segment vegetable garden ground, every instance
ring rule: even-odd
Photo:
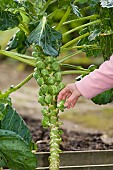
[[[99,149],[113,149],[113,103],[102,106],[96,105],[90,101],[83,98],[81,98],[77,104],[74,109],[66,110],[65,111],[65,112],[60,114],[60,116],[63,121],[64,125],[61,127],[66,130],[64,130],[64,134],[62,135],[63,141],[61,145],[61,149],[64,150]],[[38,142],[39,151],[46,151],[50,148],[47,147],[49,138],[49,134],[48,131],[42,128],[41,123],[42,116],[41,113],[41,108],[40,104],[38,104],[37,100],[37,96],[36,92],[37,86],[36,81],[32,79],[29,83],[27,83],[24,87],[13,94],[12,95],[13,106],[15,107],[19,114],[21,114],[25,119],[30,129],[33,136],[33,139]],[[0,67],[0,88],[3,90],[7,88],[12,84],[15,85],[17,84],[32,71],[32,67],[31,69],[26,69],[23,73],[23,65],[15,63],[15,65],[13,62],[13,66],[10,62],[1,62]],[[67,83],[75,81],[74,80],[74,76],[70,75],[72,76],[64,76],[63,82]],[[6,81],[4,81],[4,77]]]

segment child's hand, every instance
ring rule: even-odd
[[[74,107],[78,99],[81,95],[81,94],[77,88],[75,83],[71,83],[73,84],[68,84],[65,88],[60,91],[58,97],[58,102],[61,100],[66,100],[65,104],[63,105],[66,107],[69,109],[69,108]]]

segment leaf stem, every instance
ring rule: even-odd
[[[59,30],[63,24],[66,20],[69,15],[71,10],[70,5],[67,9],[66,13],[64,15],[59,23],[56,28],[56,30]]]
[[[29,32],[24,28],[22,24],[19,24],[18,27],[19,29],[26,33],[26,35],[29,35]]]
[[[52,0],[48,0],[42,10],[42,12],[46,11],[46,10],[50,4]]]
[[[47,16],[47,18],[52,19],[60,9],[57,9],[51,13]]]
[[[3,50],[0,50],[0,54],[2,54],[9,57],[17,60],[27,64],[31,66],[35,67],[35,62],[22,58],[21,57],[22,55],[21,54],[17,55],[16,54],[18,53],[15,53]]]
[[[70,70],[68,71],[61,71],[62,76],[63,75],[72,74],[89,74],[89,72],[88,71],[76,70]]]
[[[95,44],[91,45],[87,45],[75,46],[74,46],[66,48],[65,48],[61,51],[64,51],[67,50],[65,51],[75,49],[90,48],[97,49],[101,49],[101,46],[98,46]]]
[[[10,96],[8,95],[19,89],[33,77],[33,73],[31,73],[28,77],[24,79],[21,83],[14,87],[10,87],[7,91],[0,95],[0,99]]]
[[[31,34],[30,33],[29,29],[27,25],[24,21],[21,21],[21,23],[26,30],[27,31],[27,35]]]
[[[76,55],[82,52],[83,51],[78,51],[73,53],[72,53],[67,56],[62,58],[63,59],[58,60],[59,63],[61,63]]]
[[[92,21],[92,22],[79,26],[74,28],[67,32],[63,34],[63,38],[64,37],[69,34],[75,31],[85,27],[88,26],[99,23],[102,21],[99,19],[95,21]]]
[[[62,46],[61,49],[62,50],[68,46],[69,46],[81,39],[88,36],[90,33],[88,33],[90,32],[86,33],[70,41]]]
[[[86,20],[93,19],[97,18],[99,16],[96,14],[93,15],[84,17],[75,19],[73,20],[68,21],[63,23],[63,25],[69,24],[76,21],[82,21]]]
[[[82,68],[84,67],[78,66],[67,64],[61,64],[62,67],[65,67],[74,69],[83,71],[87,71],[87,69]]]

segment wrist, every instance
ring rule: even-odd
[[[78,88],[77,87],[76,82],[75,84],[76,92],[78,97],[82,96],[82,95]]]

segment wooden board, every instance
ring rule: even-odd
[[[63,169],[68,170],[101,170],[113,170],[113,150],[104,150],[100,151],[96,150],[97,151],[94,150],[90,151],[70,151],[64,152],[60,154],[60,169],[63,170]],[[40,153],[35,154],[37,155],[38,163],[39,163],[38,166],[37,170],[44,170],[48,169],[49,163],[48,159],[49,155],[49,153],[40,152]]]

